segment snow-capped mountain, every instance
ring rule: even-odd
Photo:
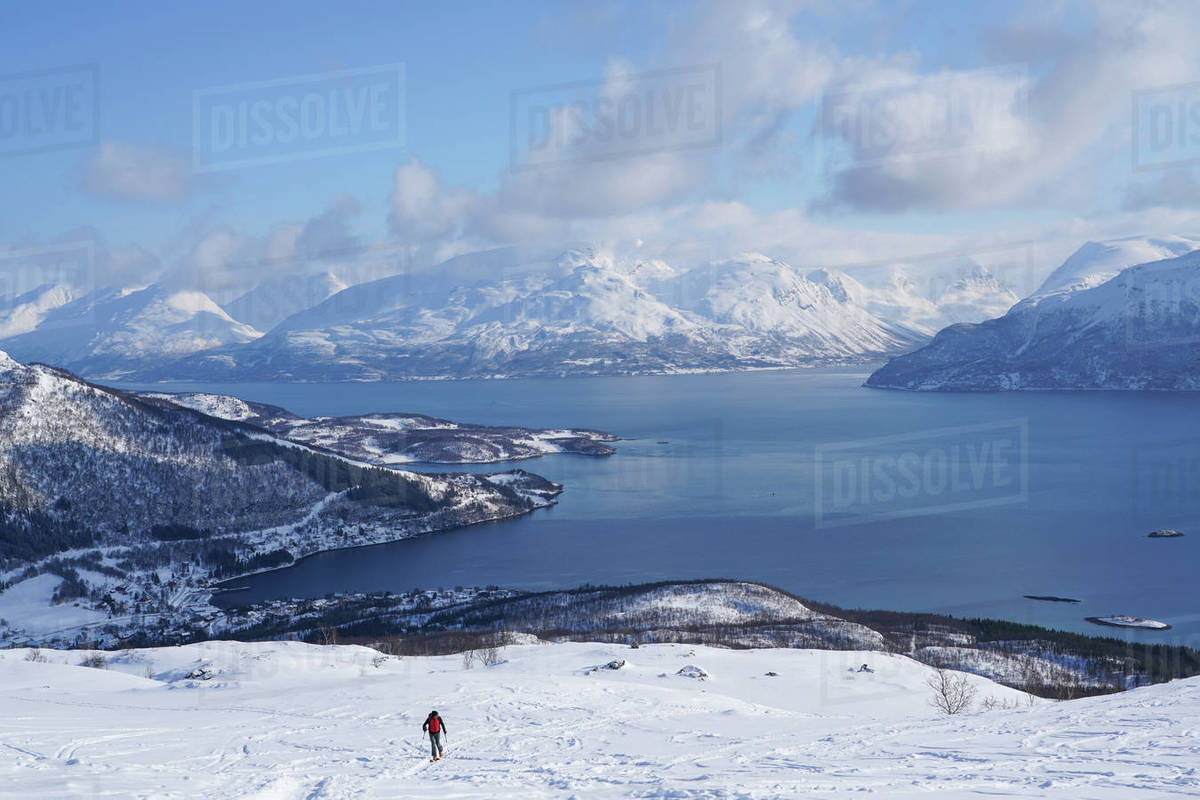
[[[1015,292],[982,266],[976,264],[973,269],[958,277],[938,295],[935,302],[943,318],[950,323],[975,322],[1001,315],[1013,306],[1019,299]]]
[[[930,331],[874,315],[824,272],[814,278],[791,265],[756,254],[688,269],[678,269],[659,261],[625,258],[601,251],[576,248],[553,258],[514,249],[456,259],[428,272],[398,275],[347,289],[313,308],[286,319],[257,341],[194,355],[178,363],[146,373],[144,377],[254,378],[284,380],[384,379],[583,374],[630,374],[788,366],[869,359],[909,349]]]
[[[857,303],[881,318],[925,331],[931,336],[943,327],[959,322],[977,322],[1002,315],[1020,299],[1010,286],[990,270],[969,257],[961,256],[942,262],[922,265],[898,264],[855,270],[850,276],[855,282],[855,294]]]
[[[0,340],[0,346],[20,360],[43,362],[70,369],[92,377],[119,376],[147,364],[176,359],[198,351],[250,341],[261,335],[256,329],[232,318],[204,293],[192,290],[175,290],[156,284],[145,288],[132,290],[115,288],[100,289],[42,312],[33,327]]]
[[[1101,242],[1088,242],[1083,245],[1046,279],[1034,296],[1041,296],[1056,292],[1067,292],[1094,287],[1111,279],[1124,269],[1131,266],[1163,260],[1186,254],[1200,247],[1200,238],[1177,236],[1132,236]]]
[[[0,302],[0,340],[6,339],[33,331],[42,324],[48,314],[72,301],[78,295],[71,286],[47,284],[33,289],[16,297]]]
[[[568,251],[513,247],[461,255],[436,266],[349,286],[332,273],[269,279],[221,308],[200,291],[172,291],[156,284],[144,289],[101,289],[79,298],[64,287],[41,292],[0,313],[0,345],[22,358],[65,366],[93,378],[233,380],[388,380],[418,378],[661,373],[797,366],[874,360],[910,350],[949,323],[983,319],[1007,309],[1017,298],[999,279],[972,260],[960,259],[923,271],[902,264],[849,275],[839,270],[801,268],[755,253],[709,263],[679,265],[581,245]]]
[[[1068,388],[1115,389],[1200,389],[1200,362],[1196,355],[1200,337],[1200,251],[1120,269],[1124,259],[1188,248],[1192,241],[1176,237],[1086,244],[1047,280],[1040,291],[1016,305],[1005,316],[978,324],[954,325],[940,332],[927,347],[892,360],[868,379],[868,386],[917,390],[981,391]]]
[[[349,286],[342,279],[330,272],[313,275],[287,276],[266,281],[221,307],[229,316],[259,331],[267,331],[285,319],[320,303]]]
[[[922,338],[922,332],[877,317],[862,307],[848,275],[827,270],[804,272],[785,263],[759,254],[752,254],[685,273],[674,280],[682,306],[717,327],[735,354],[799,361],[829,357],[851,358],[894,351]]]

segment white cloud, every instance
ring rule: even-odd
[[[77,170],[77,186],[88,194],[130,201],[161,202],[177,202],[184,198],[193,185],[191,168],[186,158],[160,147],[109,139],[99,143],[84,160]]]
[[[387,203],[389,242],[365,245],[354,232],[358,203],[343,197],[310,220],[278,224],[262,237],[210,226],[188,239],[171,278],[202,284],[217,293],[235,291],[271,275],[345,268],[352,282],[434,263],[462,252],[509,244],[536,246],[586,242],[633,248],[648,255],[695,262],[755,249],[805,266],[845,265],[951,252],[969,253],[1028,239],[1051,243],[1028,262],[1048,265],[1084,240],[1131,233],[1195,229],[1195,214],[1170,211],[1191,201],[1195,184],[1179,177],[1127,186],[1130,91],[1196,79],[1194,43],[1200,36],[1200,9],[1186,3],[1031,3],[1002,28],[967,30],[977,38],[957,45],[978,50],[977,68],[933,69],[911,43],[867,57],[847,55],[797,21],[810,13],[846,19],[876,12],[868,1],[839,4],[752,0],[742,3],[702,0],[685,14],[671,13],[670,33],[661,49],[631,61],[611,59],[606,74],[587,91],[612,100],[638,88],[642,72],[716,64],[720,73],[721,140],[710,147],[642,152],[633,140],[625,154],[579,138],[579,121],[561,105],[547,114],[548,144],[529,169],[504,170],[495,189],[484,192],[448,183],[436,167],[414,156],[394,169]],[[128,199],[170,201],[185,197],[192,183],[185,161],[163,150],[111,140],[99,145],[81,172],[80,186],[91,193]],[[975,230],[910,233],[870,229],[858,212],[954,211],[993,208],[1053,207],[1056,217],[1012,224],[991,234]],[[843,162],[816,206],[848,215],[812,214],[814,186],[801,184],[791,208],[761,212],[752,208],[760,180],[788,180],[796,164],[807,164],[814,141],[797,140],[798,119],[815,112],[817,145],[834,144]],[[857,92],[869,102],[868,127],[846,128],[838,115],[823,116],[830,99]]]
[[[396,168],[393,178],[393,188],[389,200],[390,207],[389,222],[393,232],[418,244],[458,234],[477,199],[469,190],[446,185],[435,171],[414,157]]]
[[[228,224],[204,228],[194,232],[180,244],[181,255],[161,279],[175,287],[202,290],[222,304],[260,284],[291,275],[300,276],[333,271],[349,283],[380,276],[374,272],[387,268],[375,262],[367,273],[362,267],[376,247],[363,242],[354,228],[354,221],[361,212],[359,201],[347,195],[340,195],[323,211],[304,221],[277,224],[263,235],[250,235]]]
[[[888,211],[977,208],[1010,205],[1065,206],[1078,211],[1094,211],[1114,204],[1105,195],[1114,165],[1126,165],[1131,93],[1136,89],[1193,80],[1198,73],[1193,43],[1200,34],[1200,6],[1178,3],[1135,4],[1100,2],[1091,4],[1063,3],[1037,7],[991,37],[989,55],[1005,66],[1017,65],[1026,76],[1023,81],[1004,69],[922,73],[914,63],[908,70],[866,67],[851,80],[892,82],[875,120],[883,128],[937,119],[935,112],[949,98],[961,95],[970,124],[941,151],[934,147],[923,157],[914,157],[912,142],[901,138],[892,146],[866,147],[835,125],[823,127],[822,134],[840,139],[849,150],[853,164],[835,175],[829,201],[856,209]],[[1090,182],[1086,187],[1062,182],[1067,175]]]
[[[837,58],[835,48],[828,42],[800,37],[793,29],[793,19],[797,12],[824,5],[820,3],[788,2],[784,0],[755,0],[740,3],[706,0],[677,28],[669,53],[675,64],[718,64],[721,70],[722,102],[726,145],[744,159],[761,165],[765,161],[791,157],[783,148],[797,145],[785,134],[786,125],[794,113],[814,99],[835,74]]]

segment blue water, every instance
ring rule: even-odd
[[[481,525],[408,541],[316,555],[291,568],[246,579],[230,601],[319,596],[331,592],[490,584],[539,589],[677,578],[730,577],[768,582],[810,598],[845,606],[997,617],[1122,638],[1200,645],[1200,524],[1200,395],[1155,393],[910,394],[861,389],[865,374],[808,370],[713,375],[374,384],[173,384],[170,389],[220,391],[283,406],[306,416],[402,410],[489,424],[595,427],[621,435],[617,455],[604,459],[559,455],[519,463],[566,486],[558,505],[518,520]],[[1119,612],[1171,622],[1173,631],[1154,633],[1094,627],[1082,618]],[[1084,601],[1075,606],[1026,600],[1024,594],[1069,596]],[[1183,539],[1150,540],[1144,534],[1163,527],[1183,529]],[[463,469],[493,472],[507,467],[490,465]]]

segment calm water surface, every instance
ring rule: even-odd
[[[277,404],[307,416],[402,410],[485,424],[600,427],[623,437],[613,458],[550,456],[518,464],[567,486],[557,505],[514,521],[480,525],[413,540],[316,555],[291,568],[246,579],[228,601],[320,596],[332,591],[407,590],[416,587],[493,584],[533,589],[699,577],[731,577],[768,582],[814,599],[841,605],[996,617],[1126,638],[1200,644],[1200,395],[1142,393],[909,394],[861,389],[865,374],[808,370],[713,375],[377,384],[177,384],[170,389],[217,391]],[[1152,617],[1175,626],[1163,634],[1092,627],[1081,618],[1118,613]],[[1163,527],[1185,530],[1183,539],[1147,540],[1146,532]],[[1079,605],[1028,601],[1024,594],[1078,597]],[[486,465],[469,471],[501,471],[508,466]]]

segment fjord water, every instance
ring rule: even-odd
[[[173,385],[159,389],[216,391],[280,405],[302,415],[337,415],[375,411],[419,412],[461,421],[541,427],[593,427],[623,436],[611,458],[556,455],[515,464],[566,485],[558,505],[520,519],[486,524],[390,544],[318,554],[291,568],[236,581],[241,590],[221,596],[226,603],[364,591],[495,584],[529,589],[726,576],[772,583],[807,598],[845,606],[995,617],[1135,640],[1200,644],[1200,524],[1200,395],[1181,393],[1080,392],[988,394],[915,394],[864,389],[862,372],[799,370],[703,375],[362,384]],[[1094,627],[1083,617],[1126,613],[1170,622],[1175,629],[1159,633]],[[422,470],[504,471],[513,465],[428,466]],[[1077,597],[1079,605],[1024,600],[1026,594]],[[1176,527],[1189,535],[1179,539],[1147,539],[1148,531]],[[911,469],[897,471],[907,453]]]

